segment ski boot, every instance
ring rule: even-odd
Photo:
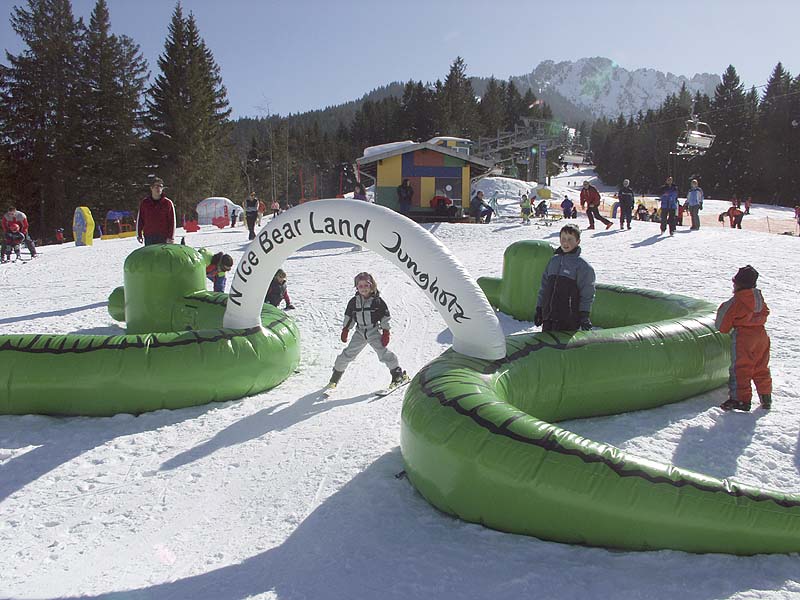
[[[335,389],[337,385],[343,374],[343,371],[337,371],[335,368],[332,373],[331,377],[328,383],[325,387],[326,390],[330,390]]]
[[[399,366],[389,371],[392,377],[390,387],[396,387],[402,384],[409,379],[408,374]]]
[[[750,411],[751,407],[750,402],[744,402],[731,398],[730,398],[720,405],[723,410],[728,411],[732,410],[745,411],[745,412]]]
[[[771,394],[760,394],[760,405],[762,409],[767,410],[771,410]]]

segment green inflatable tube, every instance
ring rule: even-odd
[[[228,294],[205,291],[205,258],[196,250],[180,244],[144,247],[131,254],[125,262],[125,288],[116,288],[109,298],[109,312],[116,320],[126,316],[137,332],[117,336],[81,335],[0,335],[0,414],[29,414],[107,416],[122,413],[139,413],[165,408],[172,409],[240,398],[275,387],[293,373],[299,361],[299,339],[296,323],[281,310],[266,303],[261,310],[261,326],[244,329],[225,329],[222,325]]]
[[[427,500],[444,512],[500,530],[568,543],[636,550],[662,549],[742,554],[797,552],[800,548],[800,496],[767,491],[626,455],[618,448],[586,439],[551,423],[559,421],[650,408],[685,399],[725,384],[730,358],[730,338],[714,328],[715,305],[678,295],[599,285],[591,320],[605,329],[588,332],[522,334],[507,337],[507,358],[493,362],[464,356],[449,350],[421,370],[411,383],[404,399],[401,423],[401,447],[409,479]],[[540,277],[553,251],[545,242],[520,242],[507,249],[502,280],[478,280],[492,304],[519,318],[533,314]]]

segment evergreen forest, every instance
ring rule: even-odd
[[[108,1],[97,0],[87,24],[74,16],[70,0],[28,0],[12,9],[11,25],[25,47],[17,56],[7,52],[0,66],[0,189],[6,209],[11,203],[28,215],[33,236],[49,240],[60,226],[70,231],[75,206],[88,206],[100,222],[108,210],[136,210],[153,177],[163,178],[179,219],[191,216],[198,201],[210,196],[225,196],[240,204],[251,189],[269,205],[274,198],[284,204],[351,191],[355,180],[354,163],[365,147],[400,140],[423,141],[440,134],[475,139],[515,128],[524,116],[541,120],[559,117],[530,90],[520,90],[513,81],[490,78],[480,100],[476,96],[464,60],[457,56],[443,80],[393,83],[346,104],[298,114],[232,118],[223,75],[193,16],[177,4],[166,29],[164,46],[156,65],[148,65],[135,39],[113,33]],[[796,202],[800,137],[800,77],[794,77],[778,63],[763,91],[745,90],[732,66],[726,71],[713,99],[685,92],[669,98],[656,111],[572,125],[592,148],[599,174],[610,184],[629,177],[638,193],[656,189],[668,173],[675,175],[683,191],[690,176],[698,176],[709,197],[737,194],[788,205]],[[670,154],[692,108],[716,133],[716,141],[706,156],[685,159]]]

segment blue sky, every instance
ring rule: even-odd
[[[337,0],[183,0],[184,11],[195,14],[201,33],[221,68],[234,116],[261,116],[269,112],[284,114],[320,108],[353,99],[378,86],[397,80],[433,81],[445,76],[453,59],[460,54],[466,61],[469,75],[505,77],[530,72],[541,60],[573,60],[589,56],[606,56],[629,70],[644,67],[690,76],[701,71],[720,74],[732,63],[746,85],[764,84],[778,60],[794,75],[800,73],[799,1],[677,0],[668,3],[576,0],[569,2],[444,0],[376,2]],[[108,0],[113,31],[135,38],[154,73],[175,3],[169,0]],[[8,22],[13,6],[28,4],[21,0],[0,0],[0,46],[16,55],[24,48]],[[96,0],[72,0],[74,13],[87,21]]]

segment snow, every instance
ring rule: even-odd
[[[368,157],[373,155],[393,151],[416,143],[412,141],[408,140],[404,141],[392,142],[365,148],[363,152],[363,157]]]
[[[629,552],[566,545],[498,532],[451,518],[432,508],[398,473],[404,469],[398,443],[402,393],[375,400],[370,393],[387,385],[390,375],[368,348],[348,370],[333,398],[317,399],[340,349],[341,317],[357,272],[372,271],[394,316],[391,346],[411,376],[451,345],[451,334],[416,285],[374,254],[331,241],[304,248],[284,264],[302,340],[301,371],[273,390],[242,400],[180,410],[100,418],[57,418],[41,416],[0,416],[0,597],[32,598],[191,599],[529,598],[784,599],[800,597],[798,555],[755,556],[693,555],[675,551]],[[731,295],[730,279],[739,267],[749,263],[760,271],[759,284],[772,311],[767,327],[771,336],[774,407],[770,413],[730,414],[716,408],[727,396],[724,388],[655,410],[564,423],[567,429],[643,457],[758,486],[800,494],[800,394],[800,324],[795,313],[800,286],[791,256],[798,257],[798,238],[705,225],[695,233],[682,226],[674,237],[659,236],[658,224],[634,222],[632,231],[585,231],[581,246],[601,282],[661,290],[722,302]],[[118,333],[123,329],[106,314],[106,296],[123,281],[122,262],[137,245],[134,238],[98,241],[91,247],[47,246],[35,262],[0,266],[0,324],[3,333]],[[556,243],[557,227],[520,226],[516,201],[524,183],[505,180],[499,218],[490,225],[433,224],[425,226],[455,253],[475,277],[500,275],[504,248],[514,241],[534,238]],[[245,228],[205,228],[186,236],[187,244],[230,252],[238,261],[248,242]],[[581,180],[595,175],[585,168],[552,179],[553,196],[577,199]],[[530,330],[532,325],[499,315],[506,333]],[[784,210],[756,205],[753,220]]]

